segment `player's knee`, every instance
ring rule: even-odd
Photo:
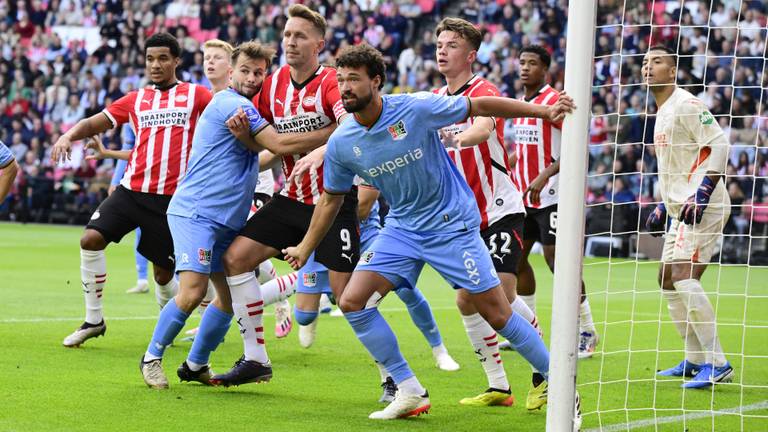
[[[246,268],[247,261],[246,257],[240,255],[230,250],[227,250],[222,258],[222,263],[226,274],[232,276],[241,274],[250,271],[255,270],[252,268],[250,269]]]
[[[156,265],[153,265],[153,276],[156,283],[160,285],[165,285],[169,283],[173,277],[173,272],[170,270],[162,268]]]
[[[396,295],[402,300],[404,304],[410,307],[415,306],[425,300],[422,294],[414,289],[411,289],[403,287],[395,290]]]
[[[338,300],[338,306],[344,313],[362,310],[365,305],[360,303],[360,302],[353,299],[348,295],[343,294]]]
[[[510,316],[504,316],[500,311],[496,310],[491,311],[482,311],[481,315],[495,331],[504,328]]]
[[[317,310],[313,311],[307,311],[295,308],[294,312],[295,318],[299,325],[305,326],[309,325],[314,322],[317,318],[319,314]]]
[[[96,230],[88,229],[82,234],[80,241],[80,248],[84,250],[97,251],[105,249],[106,245],[106,242],[102,235]]]

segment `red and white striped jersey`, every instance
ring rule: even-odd
[[[504,144],[504,118],[494,118],[495,128],[488,140],[477,145],[460,149],[447,148],[449,155],[474,193],[481,217],[481,231],[507,215],[524,212],[521,193],[511,180],[507,154]],[[489,96],[499,96],[501,92],[492,84],[479,76],[475,76],[454,94],[470,97]],[[462,123],[458,123],[442,128],[442,133],[455,135],[469,128],[474,123],[474,118],[469,118]],[[445,86],[434,92],[442,95],[448,94],[448,87]]]
[[[517,158],[516,166],[513,171],[513,179],[520,190],[524,192],[540,173],[560,157],[561,135],[561,123],[555,124],[540,118],[514,118],[513,123],[514,127],[515,151]],[[558,200],[558,185],[559,175],[556,174],[549,178],[548,182],[542,190],[540,196],[540,202],[537,206],[530,202],[527,194],[523,198],[524,206],[532,208],[544,208],[556,204]],[[543,105],[553,105],[559,99],[559,93],[549,85],[544,85],[532,99],[526,99],[531,103]]]
[[[200,116],[212,97],[211,93],[203,86],[182,82],[161,91],[153,87],[148,87],[133,91],[117,100],[103,111],[115,128],[129,121],[136,137],[136,144],[132,151],[121,185],[132,191],[162,195],[172,195],[186,172],[195,127]]]
[[[305,82],[300,84],[293,81],[290,75],[290,67],[286,65],[265,79],[257,103],[259,113],[274,126],[278,133],[294,133],[309,132],[328,126],[333,122],[337,122],[342,115],[346,114],[341,101],[336,78],[336,69],[320,66],[313,76]],[[308,204],[315,205],[323,191],[322,166],[303,175],[299,186],[294,182],[287,182],[280,193],[289,198]],[[307,153],[282,156],[282,167],[286,180],[290,175],[296,162]]]

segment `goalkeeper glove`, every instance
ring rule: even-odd
[[[650,232],[652,236],[657,237],[661,236],[664,232],[666,227],[666,209],[664,204],[660,203],[648,217],[646,223],[646,229]]]
[[[691,225],[700,223],[704,210],[706,209],[709,203],[711,195],[715,188],[716,184],[707,176],[705,176],[697,190],[693,195],[689,197],[683,205],[680,212],[679,220],[687,225]]]

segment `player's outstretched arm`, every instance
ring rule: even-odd
[[[86,150],[90,149],[94,152],[86,156],[86,160],[98,160],[112,158],[112,159],[129,160],[132,150],[111,150],[104,147],[99,135],[94,135],[87,140],[85,147]]]
[[[541,118],[549,121],[555,123],[562,121],[566,114],[570,113],[576,108],[572,98],[564,92],[561,92],[558,101],[552,105],[539,105],[508,98],[488,96],[469,98],[470,104],[469,116],[498,117],[509,118],[530,117]]]
[[[337,194],[324,191],[315,207],[308,231],[299,245],[287,248],[282,251],[286,260],[293,269],[297,270],[303,266],[307,261],[312,252],[316,249],[329,230],[344,201],[344,194]]]
[[[80,120],[76,125],[61,136],[54,145],[51,154],[52,161],[55,163],[62,161],[71,159],[71,146],[73,141],[78,141],[96,135],[103,133],[112,128],[112,124],[108,117],[103,113],[98,113],[90,117]]]
[[[448,147],[452,147],[459,148],[475,146],[485,141],[487,141],[493,131],[495,126],[493,118],[487,117],[479,117],[475,119],[470,127],[458,134],[452,136],[449,134],[440,134],[444,144]]]
[[[259,151],[266,149],[277,155],[284,155],[306,153],[324,144],[336,128],[335,124],[310,132],[296,133],[279,133],[270,125],[256,132],[250,140],[247,135],[250,130],[250,120],[241,108],[237,113],[227,120],[226,124],[232,133],[249,148],[254,151]]]
[[[0,167],[0,202],[2,202],[8,194],[17,175],[19,168],[18,164],[14,158],[9,161],[4,167]]]

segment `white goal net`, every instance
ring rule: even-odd
[[[768,65],[766,61],[766,31],[767,1],[729,0],[680,1],[602,0],[598,2],[587,185],[585,258],[583,273],[600,340],[595,357],[578,362],[578,390],[582,396],[583,430],[744,431],[768,431]],[[733,369],[732,381],[698,388],[684,388],[694,378],[661,376],[656,372],[674,367],[691,355],[668,310],[669,301],[660,288],[658,277],[665,237],[652,237],[646,228],[646,219],[661,200],[658,155],[654,145],[657,105],[641,74],[643,59],[653,45],[665,45],[676,52],[677,85],[702,101],[714,118],[702,114],[699,123],[718,123],[731,145],[724,179],[730,202],[730,214],[717,237],[712,258],[697,256],[698,262],[709,262],[700,283],[713,309],[716,331],[725,357]],[[703,348],[693,359],[712,359],[714,354]],[[693,328],[688,324],[686,337],[697,337]]]

